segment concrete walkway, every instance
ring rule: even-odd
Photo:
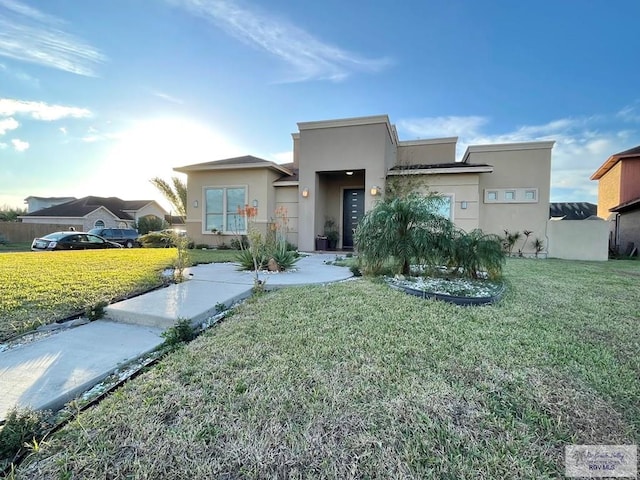
[[[200,265],[189,269],[184,273],[189,280],[108,306],[105,310],[105,318],[88,324],[62,331],[24,345],[0,352],[0,420],[4,419],[7,411],[15,405],[37,409],[58,409],[81,393],[102,380],[120,366],[153,350],[163,342],[161,333],[180,319],[188,319],[197,324],[216,314],[223,303],[227,307],[251,294],[254,278],[251,272],[239,271],[234,263]],[[324,262],[335,260],[336,254],[314,254],[300,259],[293,271],[280,273],[261,273],[260,278],[268,289],[297,285],[330,283],[346,279],[352,276],[348,268],[332,266]]]

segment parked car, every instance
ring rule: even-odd
[[[104,228],[93,228],[87,233],[100,236],[110,241],[118,243],[127,248],[131,248],[140,245],[139,238],[139,233],[134,229],[112,228]]]
[[[49,234],[43,237],[34,239],[31,246],[31,250],[36,251],[69,250],[103,249],[112,248],[123,248],[121,244],[107,240],[99,236],[84,232],[70,231],[62,231]]]

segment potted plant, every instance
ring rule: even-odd
[[[326,236],[322,235],[318,235],[316,238],[315,242],[315,246],[317,251],[326,251],[328,248],[328,240]]]
[[[327,239],[328,249],[331,250],[335,250],[337,247],[339,236],[338,228],[335,221],[331,218],[327,218],[325,222],[324,229],[324,235]]]

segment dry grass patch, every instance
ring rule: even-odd
[[[640,370],[637,357],[620,357],[616,352],[638,350],[640,301],[630,287],[633,277],[616,273],[610,265],[552,261],[510,260],[506,268],[511,290],[497,306],[468,308],[411,297],[366,279],[324,287],[290,288],[249,301],[234,316],[169,357],[157,367],[133,381],[52,438],[19,472],[19,478],[165,478],[557,478],[563,475],[563,449],[569,443],[638,443],[640,428]],[[616,268],[631,272],[638,264],[615,262]],[[596,342],[592,333],[598,331],[609,332]]]

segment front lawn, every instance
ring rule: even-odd
[[[160,271],[171,266],[176,256],[176,248],[164,249],[124,249],[120,250],[5,253],[0,256],[0,342],[18,333],[29,330],[41,324],[50,323],[83,310],[102,301],[109,301],[162,285]],[[191,264],[232,261],[237,251],[189,250],[188,254]]]
[[[638,262],[587,263],[549,260],[509,259],[505,271],[509,291],[495,306],[466,308],[406,295],[379,282],[364,279],[327,286],[288,288],[250,300],[232,316],[133,381],[51,437],[18,471],[18,478],[451,478],[557,478],[563,476],[564,446],[570,444],[637,444],[640,439],[640,298],[637,294],[640,271]]]

